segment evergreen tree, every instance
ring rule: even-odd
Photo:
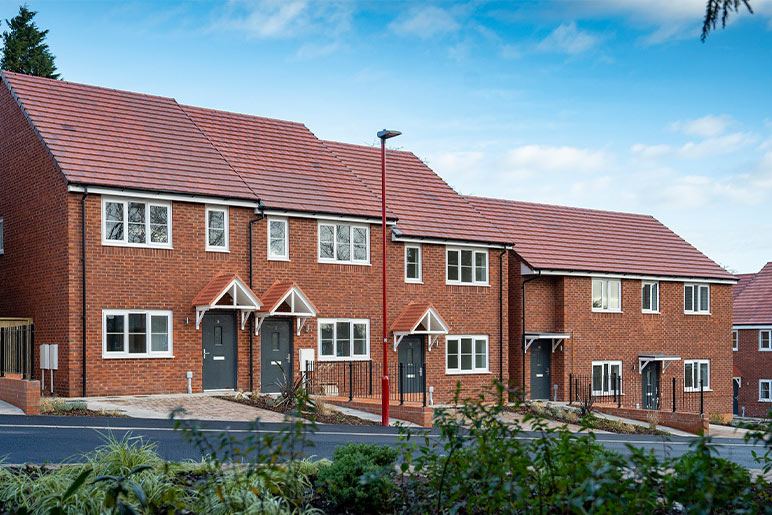
[[[704,43],[710,31],[715,30],[717,24],[720,18],[722,28],[725,28],[730,12],[738,12],[743,5],[753,15],[753,11],[750,4],[750,0],[708,0],[706,6],[706,12],[703,24],[701,39]]]
[[[3,32],[3,50],[0,62],[0,69],[37,76],[58,79],[60,74],[56,73],[55,58],[45,41],[49,30],[40,30],[32,20],[37,13],[30,10],[25,5],[20,7],[18,16],[5,22],[11,30]]]

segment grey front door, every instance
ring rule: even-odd
[[[549,400],[550,390],[551,345],[550,340],[536,340],[531,345],[529,349],[531,353],[531,399],[544,399]]]
[[[399,344],[398,351],[398,360],[399,366],[398,375],[399,387],[403,393],[419,393],[423,392],[423,387],[424,373],[423,369],[424,361],[424,338],[421,336],[405,336]]]
[[[203,356],[202,379],[204,390],[236,388],[236,317],[234,312],[210,312],[204,315],[202,323]]]
[[[277,393],[285,380],[284,375],[287,375],[288,381],[292,381],[293,375],[291,318],[267,318],[260,327],[261,337],[261,392],[270,393]]]
[[[646,365],[642,372],[642,409],[658,410],[660,406],[660,362],[651,362]]]
[[[737,381],[733,378],[732,380],[733,384],[733,415],[739,415],[739,408],[738,404],[739,392],[739,385]]]

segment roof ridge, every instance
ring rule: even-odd
[[[188,120],[193,124],[197,131],[201,134],[228,166],[233,173],[240,178],[242,182],[247,188],[247,189],[253,193],[258,201],[260,200],[260,195],[254,190],[240,173],[236,170],[232,164],[223,154],[220,149],[210,138],[208,134],[203,130],[199,126],[184,108],[183,105],[179,104],[174,98],[174,103],[175,103]]]

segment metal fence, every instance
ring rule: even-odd
[[[3,323],[0,327],[0,377],[11,374],[20,375],[25,379],[32,379],[34,368],[34,325],[30,323]]]
[[[628,381],[623,383],[622,378],[613,374],[605,381],[598,381],[597,377],[594,385],[592,375],[569,374],[569,400],[570,404],[585,403],[590,399],[595,404],[613,405],[619,407],[658,410],[678,411],[704,414],[704,396],[705,388],[701,379],[696,387],[685,388],[683,379],[674,377],[670,378],[663,378],[658,384],[650,385]]]
[[[306,361],[305,370],[301,371],[306,382],[306,387],[311,395],[316,395],[354,399],[382,399],[382,364],[371,361]],[[390,385],[389,392],[389,399],[400,404],[407,402],[421,403],[426,407],[426,364],[419,365],[400,363],[393,363],[388,368]]]

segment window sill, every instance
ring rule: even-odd
[[[289,257],[284,257],[268,256],[267,259],[269,261],[279,261],[288,262],[290,261]]]
[[[208,247],[204,250],[206,250],[206,252],[225,253],[230,253],[229,249],[225,248]]]
[[[446,369],[445,374],[448,375],[489,375],[491,374],[490,370],[473,370],[469,371],[449,370]]]
[[[111,355],[107,355],[103,353],[102,358],[105,359],[172,359],[176,356],[172,355],[158,355],[136,354],[129,354]]]
[[[369,361],[370,359],[369,355],[367,356],[355,356],[335,357],[325,356],[319,355],[318,360],[320,362],[341,362],[354,361],[358,362],[363,361]]]
[[[365,262],[345,261],[341,261],[322,259],[318,259],[317,263],[324,264],[349,265],[362,266],[371,266],[371,262]]]
[[[609,392],[606,393],[597,391],[593,391],[592,395],[595,396],[609,397],[613,397],[615,394],[613,391]],[[617,392],[619,393],[616,393],[617,396],[622,396],[626,395],[622,392]]]
[[[647,314],[658,315],[662,313],[660,311],[642,310],[642,314]]]
[[[758,402],[763,402],[772,403],[772,399],[759,399]]]
[[[424,284],[422,280],[407,279],[406,278],[404,282],[407,284]]]
[[[621,310],[614,310],[602,309],[592,308],[592,312],[595,313],[615,313],[620,314],[624,312]]]
[[[700,391],[700,389],[698,388],[696,389],[683,389],[684,393],[699,393]],[[702,391],[707,392],[711,392],[714,391],[710,388],[706,388]]]
[[[458,286],[481,287],[490,287],[490,283],[488,282],[482,283],[484,282],[476,283],[468,283],[453,281],[447,281],[446,279],[446,285],[453,286]]]
[[[759,348],[758,351],[761,352],[772,352],[772,349],[767,349]]]
[[[138,244],[119,242],[115,242],[106,240],[102,240],[102,245],[107,246],[129,248],[161,249],[168,250],[173,250],[173,246],[169,244],[170,245],[154,244]]]
[[[685,311],[684,314],[687,315],[697,315],[708,316],[712,314],[711,312],[703,312]]]

